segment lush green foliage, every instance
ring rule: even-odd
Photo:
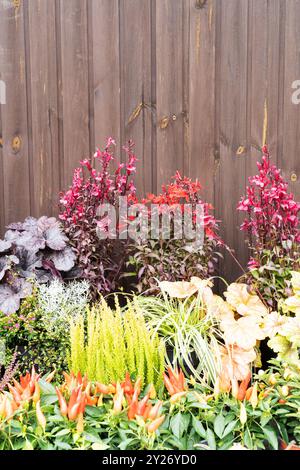
[[[209,394],[208,390],[198,385],[169,397],[165,394],[163,403],[154,398],[147,400],[159,418],[154,418],[152,429],[150,418],[143,418],[140,411],[130,414],[132,407],[123,401],[119,409],[116,405],[116,396],[125,390],[126,381],[122,384],[123,388],[112,390],[103,396],[95,389],[96,404],[85,404],[83,415],[79,414],[75,419],[65,416],[55,387],[44,379],[32,378],[32,375],[22,379],[23,386],[32,383],[34,392],[14,410],[0,405],[0,449],[39,449],[48,450],[89,449],[100,450],[109,449],[126,450],[154,449],[205,450],[229,450],[235,445],[250,449],[266,449],[277,450],[279,446],[279,439],[287,443],[294,439],[299,444],[300,436],[299,418],[300,398],[300,384],[299,375],[294,375],[276,363],[270,370],[259,372],[243,399],[234,398],[231,394],[217,393]],[[80,387],[90,399],[91,386],[80,379]],[[0,404],[12,400],[12,388],[1,397]],[[76,386],[76,380],[68,377],[63,389]],[[137,390],[137,382],[131,392]],[[147,388],[140,396],[146,396]],[[145,402],[142,397],[139,403]]]
[[[277,358],[291,365],[298,373],[300,369],[300,359],[299,355],[300,339],[300,272],[291,272],[291,284],[292,290],[291,295],[286,299],[282,299],[279,304],[282,314],[274,313],[270,315],[274,317],[275,321],[273,321],[273,334],[267,345],[277,353]]]
[[[67,362],[66,353],[69,343],[69,339],[67,335],[56,335],[48,331],[43,324],[43,317],[38,307],[36,292],[35,294],[23,300],[18,312],[8,316],[0,313],[0,336],[5,342],[6,364],[9,363],[16,349],[17,353],[18,370],[22,373],[29,369],[34,363],[39,371],[43,373],[55,367],[59,371],[67,369]]]
[[[170,297],[164,292],[159,296],[147,297],[141,296],[135,298],[135,303],[143,314],[149,326],[159,333],[171,355],[168,359],[174,367],[178,363],[186,373],[191,372],[199,382],[214,383],[220,371],[220,358],[217,354],[218,348],[218,344],[221,339],[221,333],[218,328],[216,319],[208,313],[201,294],[181,300]]]
[[[106,382],[121,380],[127,371],[132,375],[141,378],[143,383],[154,383],[156,387],[160,385],[164,361],[165,348],[162,341],[160,341],[157,334],[147,326],[143,317],[136,308],[134,304],[128,301],[125,311],[122,312],[116,300],[116,309],[112,310],[103,299],[99,304],[88,311],[86,321],[83,315],[71,321],[71,346],[70,369],[76,372],[86,373],[90,379]]]

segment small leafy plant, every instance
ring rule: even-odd
[[[57,334],[45,327],[43,315],[41,313],[38,302],[37,288],[35,288],[32,294],[22,301],[19,310],[15,313],[8,315],[0,313],[0,339],[5,343],[5,356],[6,360],[5,364],[8,365],[15,352],[17,353],[18,370],[22,373],[26,373],[34,364],[41,373],[46,372],[55,367],[58,372],[67,369],[67,352],[69,348],[69,340],[68,329],[63,332],[60,329]]]
[[[220,374],[221,358],[218,352],[222,339],[222,335],[216,318],[208,312],[206,301],[213,296],[211,288],[212,284],[210,281],[192,277],[191,282],[183,281],[173,282],[163,281],[159,283],[161,294],[157,296],[140,296],[135,298],[135,303],[143,314],[148,324],[159,334],[169,353],[168,361],[175,368],[178,364],[187,373],[191,373],[197,381],[207,384],[214,384]]]
[[[110,309],[103,298],[99,305],[88,311],[86,322],[84,315],[71,320],[71,330],[70,334],[71,342],[70,369],[77,373],[87,374],[90,379],[106,383],[121,380],[127,371],[133,376],[141,378],[142,383],[152,383],[159,388],[164,367],[165,350],[163,342],[159,340],[157,333],[147,326],[143,317],[134,304],[128,301],[125,311],[121,311],[116,298],[116,310]]]
[[[90,297],[90,287],[88,281],[73,281],[67,284],[65,284],[56,279],[45,285],[40,285],[37,291],[37,299],[40,318],[42,324],[49,335],[57,338],[61,337],[68,338],[69,330],[70,318],[75,318],[85,312],[88,306]]]
[[[268,343],[269,347],[275,352],[277,353],[277,359],[287,364],[292,368],[299,373],[300,367],[300,359],[299,355],[300,341],[300,272],[292,272],[292,277],[291,284],[293,289],[291,294],[288,298],[283,300],[279,303],[280,313],[274,312],[271,315],[271,324],[270,339]]]
[[[149,228],[151,224],[151,207],[156,207],[160,229],[159,236],[155,239],[150,236],[145,240],[141,238],[132,248],[132,253],[128,265],[137,274],[137,288],[140,293],[145,291],[149,294],[157,292],[157,281],[175,281],[188,280],[193,276],[205,278],[214,273],[219,254],[216,248],[222,243],[217,234],[218,224],[212,213],[212,206],[201,199],[201,186],[199,182],[183,176],[177,171],[172,181],[167,185],[162,187],[162,191],[160,195],[149,194],[146,199],[142,199],[142,203],[148,207],[149,215]],[[176,238],[176,219],[173,211],[177,209],[182,213],[189,204],[192,217],[192,228],[195,233],[197,226],[196,209],[197,205],[202,205],[203,210],[204,240],[202,245],[198,247],[187,238],[185,234],[182,238]],[[170,218],[170,232],[168,237],[164,236],[162,222],[167,213]]]
[[[74,449],[89,450],[139,450],[143,449],[176,450],[278,450],[280,444],[286,447],[293,441],[299,444],[299,376],[291,375],[290,371],[275,363],[266,371],[259,371],[258,375],[250,376],[233,393],[225,393],[215,390],[213,394],[206,388],[198,384],[189,387],[181,371],[169,369],[164,375],[164,382],[168,393],[164,391],[163,400],[156,399],[154,387],[141,387],[141,380],[132,381],[128,373],[121,381],[114,384],[105,384],[91,381],[85,376],[64,373],[64,382],[58,387],[52,384],[53,372],[42,377],[33,370],[8,385],[8,389],[0,394],[0,450],[69,450]]]
[[[0,311],[6,314],[11,314],[16,312],[20,306],[20,301],[32,293],[32,283],[29,281],[36,281],[39,283],[47,282],[56,277],[61,279],[73,276],[71,271],[75,264],[76,257],[74,252],[68,243],[68,239],[61,229],[59,222],[54,218],[48,218],[44,216],[38,219],[29,216],[23,223],[15,223],[8,226],[8,230],[5,234],[4,240],[0,240]]]

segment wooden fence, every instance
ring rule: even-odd
[[[138,156],[138,186],[140,193],[158,190],[178,169],[202,181],[206,198],[215,205],[217,215],[222,221],[222,234],[228,244],[233,247],[243,264],[247,255],[243,238],[238,229],[240,220],[235,209],[240,196],[244,191],[248,175],[255,173],[260,146],[266,141],[269,145],[274,160],[281,168],[299,198],[300,158],[300,105],[292,104],[293,82],[300,79],[300,0],[0,0],[0,78],[6,89],[6,101],[0,108],[0,221],[2,233],[6,223],[23,219],[26,215],[56,214],[59,190],[66,187],[79,160],[93,152],[96,146],[102,146],[108,136],[113,136],[119,144],[133,138]],[[221,272],[232,279],[239,271],[232,260],[227,259]]]

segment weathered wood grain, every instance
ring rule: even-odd
[[[295,90],[292,87],[293,82],[300,79],[300,31],[299,26],[300,4],[299,0],[285,2],[285,12],[282,16],[285,34],[284,41],[284,100],[283,137],[283,150],[280,156],[280,164],[283,170],[285,176],[290,182],[290,189],[296,193],[299,201],[300,197],[300,159],[299,155],[300,117],[300,104],[294,104],[292,101],[292,94]]]
[[[137,186],[138,194],[142,195],[152,191],[152,163],[151,159],[153,134],[152,115],[155,111],[155,105],[153,101],[151,83],[151,69],[152,65],[151,54],[151,3],[147,0],[121,0],[120,5],[120,53],[121,117],[121,142],[125,143],[129,140],[135,141],[135,151],[139,159],[137,166]]]
[[[28,108],[26,88],[26,68],[28,64],[28,59],[25,55],[24,10],[23,3],[16,9],[12,2],[11,6],[0,2],[0,62],[1,78],[6,84],[6,104],[1,106],[1,122],[2,128],[0,133],[3,140],[2,158],[3,174],[3,195],[5,210],[4,218],[1,222],[2,229],[6,224],[16,220],[20,220],[30,214],[30,191],[28,145]]]
[[[162,184],[169,181],[171,177],[175,175],[176,170],[183,171],[184,127],[184,117],[187,110],[184,109],[184,102],[183,59],[185,51],[183,50],[184,38],[184,3],[180,0],[161,0],[156,3],[156,93],[157,115],[156,131],[157,147],[157,184],[160,189]]]
[[[204,197],[215,205],[217,217],[221,220],[221,233],[226,243],[235,250],[238,259],[245,265],[248,254],[239,226],[243,217],[237,214],[236,205],[245,190],[248,176],[255,173],[261,145],[266,142],[270,148],[273,160],[282,168],[291,188],[300,200],[300,105],[292,104],[292,83],[300,78],[300,31],[298,25],[300,14],[300,0],[23,0],[16,2],[6,0],[0,3],[0,77],[7,85],[7,103],[0,107],[0,231],[8,222],[22,219],[27,215],[57,214],[58,190],[66,188],[79,161],[104,144],[109,135],[117,141],[116,155],[129,138],[135,140],[138,159],[137,182],[139,194],[159,191],[177,169],[202,182]],[[242,271],[232,258],[227,255],[220,266],[220,274],[232,280]]]
[[[118,0],[90,0],[92,12],[92,30],[93,52],[93,83],[94,105],[94,124],[95,146],[103,148],[108,137],[114,137],[118,145],[115,153],[119,154],[120,148],[120,59],[119,52],[120,48],[119,39],[119,4]]]
[[[30,58],[28,69],[30,76],[30,81],[28,85],[29,107],[31,122],[31,150],[30,154],[32,186],[34,196],[32,200],[32,214],[36,216],[40,214],[52,214],[57,212],[58,195],[60,188],[60,166],[58,132],[58,114],[56,48],[57,50],[55,24],[55,2],[46,2],[42,0],[32,0],[27,3],[28,9],[27,13],[28,27],[28,54]]]
[[[219,61],[218,70],[218,84],[216,91],[219,102],[218,116],[220,157],[220,162],[217,173],[216,188],[217,213],[222,222],[222,235],[226,244],[235,249],[241,263],[245,264],[246,258],[243,236],[239,230],[241,218],[236,210],[237,204],[245,186],[245,165],[247,144],[247,60],[248,16],[248,0],[229,0],[222,3],[219,12],[220,16],[220,29],[216,32],[219,36],[219,49],[216,53]],[[228,280],[232,280],[242,273],[232,257],[225,253],[225,259],[223,273]]]
[[[63,135],[63,182],[64,186],[70,183],[74,168],[79,165],[79,161],[87,157],[90,153],[89,134],[89,101],[88,78],[87,17],[87,7],[86,0],[60,0],[60,30],[61,74],[62,113]]]

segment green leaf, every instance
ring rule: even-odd
[[[48,395],[56,395],[55,387],[50,383],[49,383],[42,379],[39,379],[39,385],[43,394]]]
[[[68,429],[63,429],[57,433],[56,436],[56,437],[61,436],[62,436],[66,435],[70,433],[70,430]]]
[[[180,439],[188,427],[190,419],[190,415],[178,413],[172,417],[170,422],[170,426],[173,433],[176,437]]]
[[[251,434],[249,430],[249,428],[247,428],[244,434],[244,444],[246,447],[246,448],[251,450],[253,447],[252,439]]]
[[[70,450],[73,448],[68,443],[60,441],[55,441],[55,446],[59,449],[66,450]]]
[[[88,432],[84,432],[83,435],[86,440],[93,443],[102,443],[102,439],[99,436],[96,431],[90,428],[89,427]]]
[[[22,450],[34,450],[34,448],[32,444],[29,440],[26,439],[26,441],[24,445],[23,446]]]
[[[236,426],[238,422],[237,420],[230,422],[225,428],[223,432],[222,437],[223,438],[225,437],[233,431]]]
[[[50,394],[46,394],[41,397],[41,405],[44,406],[51,405],[59,400],[56,394],[54,395]]]
[[[216,418],[214,422],[214,431],[217,436],[221,439],[222,438],[225,426],[225,420],[222,414],[219,414]]]
[[[270,412],[263,412],[261,416],[260,423],[263,428],[272,418],[272,416]]]
[[[96,418],[103,415],[104,411],[102,408],[87,405],[85,409],[87,415],[91,417],[95,417]]]
[[[216,450],[216,442],[214,432],[209,428],[208,428],[206,433],[206,437],[208,444],[209,448],[212,450]]]
[[[129,444],[134,442],[138,440],[135,438],[131,438],[129,439],[123,440],[118,446],[120,450],[126,450]]]
[[[289,440],[288,434],[286,428],[284,424],[280,422],[277,422],[277,425],[279,429],[280,433],[280,434],[282,438],[285,442],[288,442]]]
[[[263,427],[263,432],[266,438],[274,450],[278,450],[278,438],[276,433],[274,429],[269,426],[265,426],[267,427]]]
[[[195,431],[196,431],[199,436],[205,439],[206,437],[206,432],[204,427],[200,421],[198,420],[193,416],[193,427]]]

